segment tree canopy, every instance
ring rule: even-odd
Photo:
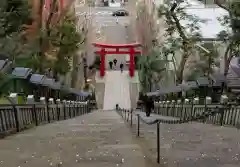
[[[166,62],[162,56],[161,55],[160,51],[157,49],[153,49],[148,55],[144,55],[139,58],[138,61],[138,66],[139,78],[142,88],[142,92],[147,92],[152,91],[152,87],[154,83],[159,83],[159,82],[162,78],[163,73],[166,69]]]
[[[34,34],[29,34],[28,31],[32,24],[32,6],[29,6],[28,0],[1,0],[0,5],[0,45],[1,53],[13,62],[13,66],[29,67],[33,69],[33,71],[42,74],[50,75],[56,79],[61,75],[64,75],[71,70],[73,56],[75,55],[81,44],[83,44],[85,40],[83,38],[82,32],[79,32],[76,27],[76,22],[75,13],[64,10],[60,15],[57,11],[58,0],[54,0],[51,6],[49,14],[45,20],[44,24],[41,16],[39,18],[36,30],[34,28]],[[1,77],[1,81],[6,81],[6,77]],[[43,9],[42,3],[38,8]]]
[[[192,54],[192,50],[194,46],[195,43],[201,39],[201,35],[199,25],[201,23],[203,23],[207,20],[203,20],[198,17],[199,16],[192,15],[186,12],[186,8],[188,7],[188,4],[185,4],[183,0],[178,1],[172,0],[165,2],[164,4],[159,7],[158,14],[160,18],[164,18],[166,26],[167,26],[165,33],[165,42],[163,47],[163,51],[164,49],[166,55],[170,53],[174,53],[178,51],[182,50],[182,57],[181,57],[179,65],[177,69],[176,74],[177,84],[181,84],[183,80],[183,74],[185,66],[186,63],[188,59]]]

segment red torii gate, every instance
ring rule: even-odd
[[[106,54],[129,54],[130,58],[129,73],[130,77],[132,77],[134,76],[135,68],[135,57],[134,59],[135,54],[141,54],[141,51],[137,50],[134,49],[141,46],[142,45],[138,43],[128,44],[107,44],[97,43],[93,43],[93,47],[94,46],[98,48],[101,48],[101,50],[95,51],[95,53],[100,55],[101,64],[100,67],[100,76],[103,77],[104,77],[105,73],[105,58]],[[115,51],[108,51],[105,49],[115,49]],[[119,50],[122,49],[128,49],[128,51],[124,50]]]

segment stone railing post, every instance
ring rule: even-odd
[[[166,104],[166,102],[164,101],[162,101],[162,109],[161,114],[164,115],[166,110],[165,106]]]
[[[56,103],[57,116],[57,120],[61,120],[60,119],[62,116],[62,108],[61,101],[62,100],[58,99],[57,98]]]
[[[12,105],[13,104],[18,104],[18,97],[17,93],[10,93],[9,98],[9,99]]]
[[[184,102],[184,104],[189,104],[190,102],[190,100],[189,99],[185,99]]]
[[[44,97],[40,97],[40,104],[42,105],[38,105],[41,107],[41,112],[43,112],[45,122],[46,121],[48,121],[48,115],[49,117],[48,110],[48,106],[46,100],[46,98]]]
[[[32,105],[31,111],[32,113],[32,118],[36,125],[37,126],[38,126],[39,116],[38,117],[39,113],[37,113],[36,108],[35,102],[34,95],[28,95],[27,98],[26,104],[31,105]]]
[[[184,119],[190,115],[191,115],[191,111],[189,107],[190,101],[189,99],[184,99],[184,101],[183,110],[182,115],[183,113],[182,118],[184,118]]]
[[[45,97],[40,97],[40,104],[42,104],[46,105],[46,101]]]
[[[183,106],[182,101],[183,100],[179,99],[177,101],[177,109],[176,116],[179,117],[181,116],[182,108]]]
[[[212,104],[212,98],[208,96],[205,98],[205,107],[204,112],[207,112],[208,108],[208,105]]]
[[[16,125],[17,132],[19,132],[20,131],[23,124],[23,121],[21,112],[18,108],[17,106],[18,102],[18,97],[17,93],[11,93],[8,97],[12,105],[12,110],[14,114],[14,118]],[[3,118],[5,118],[4,116]]]
[[[191,116],[193,117],[196,116],[196,112],[194,111],[198,111],[196,110],[200,108],[196,106],[199,105],[200,101],[199,97],[195,97],[192,102]]]
[[[220,103],[223,104],[227,104],[228,102],[228,96],[226,95],[221,95]]]
[[[73,117],[77,116],[76,115],[76,112],[75,101],[71,101],[71,105],[73,113]]]
[[[169,99],[167,102],[166,100],[166,115],[169,116],[170,103]]]
[[[67,104],[66,100],[63,100],[62,103],[63,108],[62,106],[63,110],[63,113],[64,121],[67,117],[67,111],[66,104],[67,106],[66,102]]]
[[[228,96],[226,95],[221,95],[220,103],[221,103],[220,111],[221,117],[220,118],[220,122],[221,126],[223,126],[225,121],[224,116],[226,114],[224,114],[227,107],[226,107],[228,103]],[[239,124],[239,122],[236,123]]]
[[[66,104],[68,115],[71,119],[72,115],[72,113],[71,104],[70,106],[71,102],[70,101],[66,101]]]
[[[208,96],[205,98],[205,104],[210,105],[208,104],[212,104],[212,98]]]
[[[34,95],[28,95],[27,97],[26,104],[35,104],[35,102]]]
[[[193,104],[196,105],[198,105],[200,100],[199,101],[199,97],[195,97],[193,100]]]
[[[48,101],[48,121],[51,122],[51,119],[54,120],[56,115],[55,116],[54,107],[55,107],[54,104],[54,99],[53,98],[49,98]]]
[[[75,102],[77,103],[77,112],[78,116],[81,115],[81,102],[79,101]]]
[[[176,101],[174,100],[172,100],[171,103],[173,109],[172,110],[172,114],[170,114],[174,117],[175,116],[176,108]]]

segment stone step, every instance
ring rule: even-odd
[[[151,167],[145,158],[141,147],[134,140],[131,133],[120,116],[114,111],[95,111],[95,112],[72,119],[37,127],[23,132],[16,135],[5,138],[0,141],[0,167],[15,167],[19,166],[30,167],[56,166],[67,167],[77,167],[81,166],[86,167],[146,167]]]

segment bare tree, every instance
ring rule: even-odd
[[[143,50],[143,54],[147,54],[150,52],[151,52],[153,45],[153,41],[155,41],[157,36],[154,24],[155,21],[152,14],[148,11],[146,4],[142,3],[140,3],[137,9],[137,18],[136,22],[137,34],[139,42],[142,44]]]

